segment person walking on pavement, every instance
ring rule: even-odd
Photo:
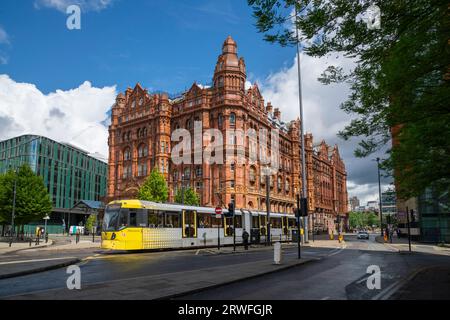
[[[249,233],[245,230],[244,230],[242,235],[243,239],[244,246],[245,250],[248,250],[248,245]]]
[[[76,241],[77,245],[80,239],[80,230],[81,229],[77,228],[76,235]]]

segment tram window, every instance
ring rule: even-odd
[[[159,228],[163,228],[164,226],[164,213],[163,211],[159,211],[157,214],[157,227]]]
[[[289,220],[288,218],[289,223],[289,227],[295,227],[296,226],[296,222],[295,219],[290,218]]]
[[[180,222],[180,216],[178,212],[166,212],[165,214],[166,220],[165,227],[168,228],[177,228],[181,227]]]
[[[272,228],[281,228],[281,219],[279,218],[270,218]]]
[[[149,210],[148,213],[148,219],[149,227],[152,228],[156,228],[157,226],[158,219],[157,216],[157,212],[156,212],[153,210]]]
[[[229,236],[233,235],[233,218],[231,217],[224,218],[226,219],[226,223],[225,236]]]
[[[141,209],[136,211],[136,226],[141,227],[147,227],[148,225],[148,213],[146,209]],[[131,224],[131,211],[130,213],[130,226]]]
[[[236,228],[242,228],[242,216],[238,215],[236,215],[235,218]]]
[[[212,217],[211,220],[211,224],[212,228],[222,227],[222,221],[223,219],[221,218],[217,219],[219,218]]]
[[[252,216],[252,227],[255,228],[259,228],[259,220],[258,216]]]
[[[195,227],[196,223],[196,221],[194,220],[196,217],[196,215],[194,211],[185,211],[185,234],[187,238],[195,237],[196,233]]]
[[[260,220],[261,226],[262,227],[267,225],[266,220],[266,216],[260,216]]]
[[[197,213],[198,225],[199,228],[210,228],[211,226],[211,214],[205,213]]]
[[[130,219],[129,226],[134,227],[137,225],[137,220],[136,215],[137,217],[137,212],[135,211],[130,211]]]
[[[107,209],[107,211],[105,214],[103,221],[103,230],[106,231],[111,231],[116,230],[118,221],[119,219],[119,209]]]
[[[119,229],[121,229],[128,226],[128,210],[121,210],[119,220]]]

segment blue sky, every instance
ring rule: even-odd
[[[211,81],[215,64],[224,40],[230,34],[237,42],[239,55],[245,58],[248,81],[258,81],[265,100],[281,110],[283,120],[288,121],[298,117],[298,84],[295,48],[285,48],[263,41],[263,35],[257,32],[251,9],[245,0],[6,0],[0,0],[0,140],[27,133],[41,134],[56,140],[70,142],[92,152],[107,156],[108,114],[117,94],[139,82],[151,92],[162,91],[176,94],[190,87],[193,82],[207,84]],[[338,107],[349,94],[348,84],[324,86],[316,80],[330,63],[345,68],[352,68],[355,62],[333,57],[319,58],[301,57],[305,131],[312,132],[316,143],[324,139],[332,146],[337,144],[347,167],[349,195],[358,195],[363,201],[377,198],[377,175],[373,160],[354,158],[353,153],[357,140],[343,142],[336,135],[352,118]],[[72,4],[81,4],[81,30],[68,30],[66,8]]]
[[[115,0],[103,10],[82,10],[81,30],[67,30],[66,25],[67,14],[34,0],[2,0],[0,6],[0,26],[8,33],[9,43],[0,48],[1,52],[8,57],[8,63],[0,66],[0,73],[6,73],[16,81],[34,83],[44,94],[59,89],[64,90],[78,86],[86,80],[99,87],[117,84],[117,89],[122,91],[138,81],[144,86],[152,90],[161,90],[173,93],[182,91],[196,81],[203,83],[211,81],[213,70],[224,40],[229,34],[237,41],[239,52],[245,59],[250,80],[266,78],[270,73],[275,72],[291,61],[294,54],[294,48],[284,48],[264,42],[255,27],[251,9],[245,0],[197,0],[193,1],[159,0]]]

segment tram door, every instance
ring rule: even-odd
[[[288,236],[289,225],[288,216],[283,216],[282,219],[282,226],[283,234],[286,236]]]
[[[196,238],[197,236],[197,212],[195,211],[187,210],[183,210],[182,213],[182,222],[183,238]]]

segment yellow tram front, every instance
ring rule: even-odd
[[[145,201],[135,200],[119,200],[111,202],[106,208],[103,221],[102,238],[102,248],[116,250],[139,250],[156,249],[179,248],[189,245],[196,244],[197,232],[197,210],[188,206],[183,207],[177,205],[159,204]]]

